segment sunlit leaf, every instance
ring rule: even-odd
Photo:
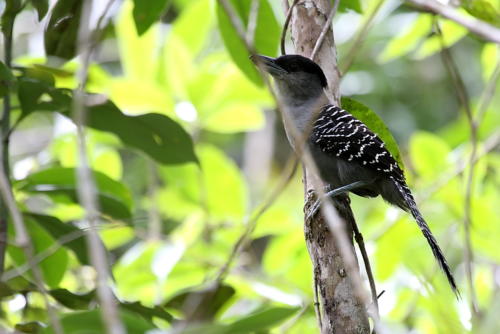
[[[212,113],[208,118],[203,120],[203,127],[208,130],[224,133],[231,133],[235,132],[256,130],[260,128],[264,125],[264,117],[261,110],[255,106],[247,104],[235,104],[233,105],[227,105]]]
[[[416,20],[407,27],[403,29],[398,35],[390,40],[378,58],[382,62],[387,62],[398,58],[414,50],[421,41],[431,32],[432,24],[432,16],[428,14],[419,14]]]
[[[463,2],[463,7],[468,13],[477,18],[481,20],[495,25],[500,27],[500,9],[498,3],[498,1],[494,0],[490,1],[486,0],[468,0]],[[494,4],[498,7],[496,9]]]
[[[381,118],[374,112],[366,106],[350,98],[343,97],[341,100],[341,106],[355,117],[360,120],[372,131],[379,136],[386,145],[388,150],[398,163],[401,168],[404,167],[397,143],[389,130]]]
[[[441,24],[440,22],[442,35],[435,34],[427,38],[419,47],[415,54],[415,59],[422,59],[430,56],[440,51],[444,47],[449,47],[453,45],[459,41],[468,34],[468,30],[461,25],[449,20],[444,20]]]
[[[424,132],[417,132],[411,137],[409,147],[413,165],[416,171],[421,177],[428,178],[434,178],[451,166],[450,162],[448,160],[448,156],[450,152],[450,149],[446,143],[439,137],[430,133]]]
[[[211,31],[214,19],[212,13],[211,2],[208,0],[197,0],[195,1],[191,1],[187,7],[182,11],[180,16],[174,21],[170,34],[174,35],[181,39],[192,55],[197,55],[202,49],[207,40],[207,36]],[[192,23],[196,21],[196,29],[193,29]]]
[[[157,251],[160,249],[161,245],[158,243],[139,243],[127,251],[127,252],[113,268],[113,275],[116,279],[117,289],[122,296],[129,300],[138,300],[148,304],[152,304],[158,300],[158,279],[154,273],[152,267],[153,260]]]
[[[132,1],[125,1],[121,7],[121,10],[117,17],[116,24],[116,30],[121,61],[125,76],[128,78],[150,81],[157,76],[157,58],[158,38],[159,26],[154,26],[147,30],[143,35],[139,36],[137,33],[132,15]],[[150,1],[139,1],[145,3]]]
[[[120,154],[115,150],[115,146],[119,146],[119,140],[111,134],[91,130],[87,132],[86,138],[87,146],[87,151],[90,167],[95,170],[103,173],[116,180],[120,180],[122,176],[123,168]],[[59,136],[52,144],[52,152],[54,156],[58,160],[62,167],[78,167],[77,140],[75,133]],[[110,142],[108,139],[115,140]]]
[[[135,113],[140,114],[152,111],[168,114],[172,114],[173,110],[173,102],[166,92],[164,87],[152,82],[143,80],[137,80],[122,78],[111,81],[109,88],[110,90],[110,98],[120,109],[125,110],[129,113]]]
[[[489,80],[494,71],[496,66],[500,63],[500,52],[498,44],[488,43],[483,46],[483,49],[481,55],[482,75],[485,82]]]
[[[249,54],[244,44],[238,35],[223,7],[218,2],[217,7],[217,14],[219,26],[219,30],[224,41],[224,43],[233,60],[244,73],[256,84],[262,84],[262,80],[257,70],[254,65],[249,59]],[[259,3],[255,33],[253,37],[257,52],[269,56],[275,56],[277,52],[279,43],[280,29],[273,12],[267,0],[261,0]],[[231,3],[243,24],[244,27],[248,27],[252,0],[230,0]]]
[[[410,241],[420,236],[417,228],[411,225],[409,219],[399,219],[390,230],[384,232],[383,237],[377,240],[377,246],[374,259],[375,276],[380,280],[387,280],[392,276],[398,267],[405,263],[410,245]],[[421,254],[417,252],[413,252],[415,256]]]
[[[220,219],[228,218],[237,219],[241,219],[245,213],[247,188],[242,175],[235,163],[231,160],[221,151],[212,146],[207,146],[199,147],[199,154],[201,163],[202,175],[201,181],[205,192],[207,206],[210,214]]]

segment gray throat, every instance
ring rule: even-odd
[[[285,96],[281,96],[281,100],[283,103],[284,112],[287,116],[284,117],[285,129],[288,139],[294,149],[296,148],[296,142],[292,127],[294,126],[299,134],[305,142],[310,135],[315,121],[318,117],[323,106],[329,104],[329,101],[323,91],[318,96],[305,100],[290,99]],[[293,125],[289,123],[293,121]]]

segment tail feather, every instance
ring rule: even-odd
[[[449,267],[445,257],[437,242],[430,229],[428,225],[420,213],[413,197],[410,190],[406,184],[393,178],[394,183],[402,196],[409,210],[417,223],[428,243],[438,263],[445,274],[452,289],[457,296],[458,297],[460,295],[454,278]]]

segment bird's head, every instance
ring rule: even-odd
[[[262,68],[274,78],[278,89],[281,94],[300,99],[308,99],[322,93],[327,84],[327,80],[320,66],[313,61],[305,57],[298,55],[286,55],[276,58],[259,55],[255,55],[250,58],[256,65],[261,64]]]

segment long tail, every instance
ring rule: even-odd
[[[413,216],[418,225],[427,241],[435,257],[441,268],[445,274],[452,289],[459,298],[460,294],[456,284],[455,280],[444,255],[432,233],[428,225],[424,219],[419,211],[412,194],[408,186],[403,182],[397,180],[393,178],[393,181],[406,203],[409,210]]]

